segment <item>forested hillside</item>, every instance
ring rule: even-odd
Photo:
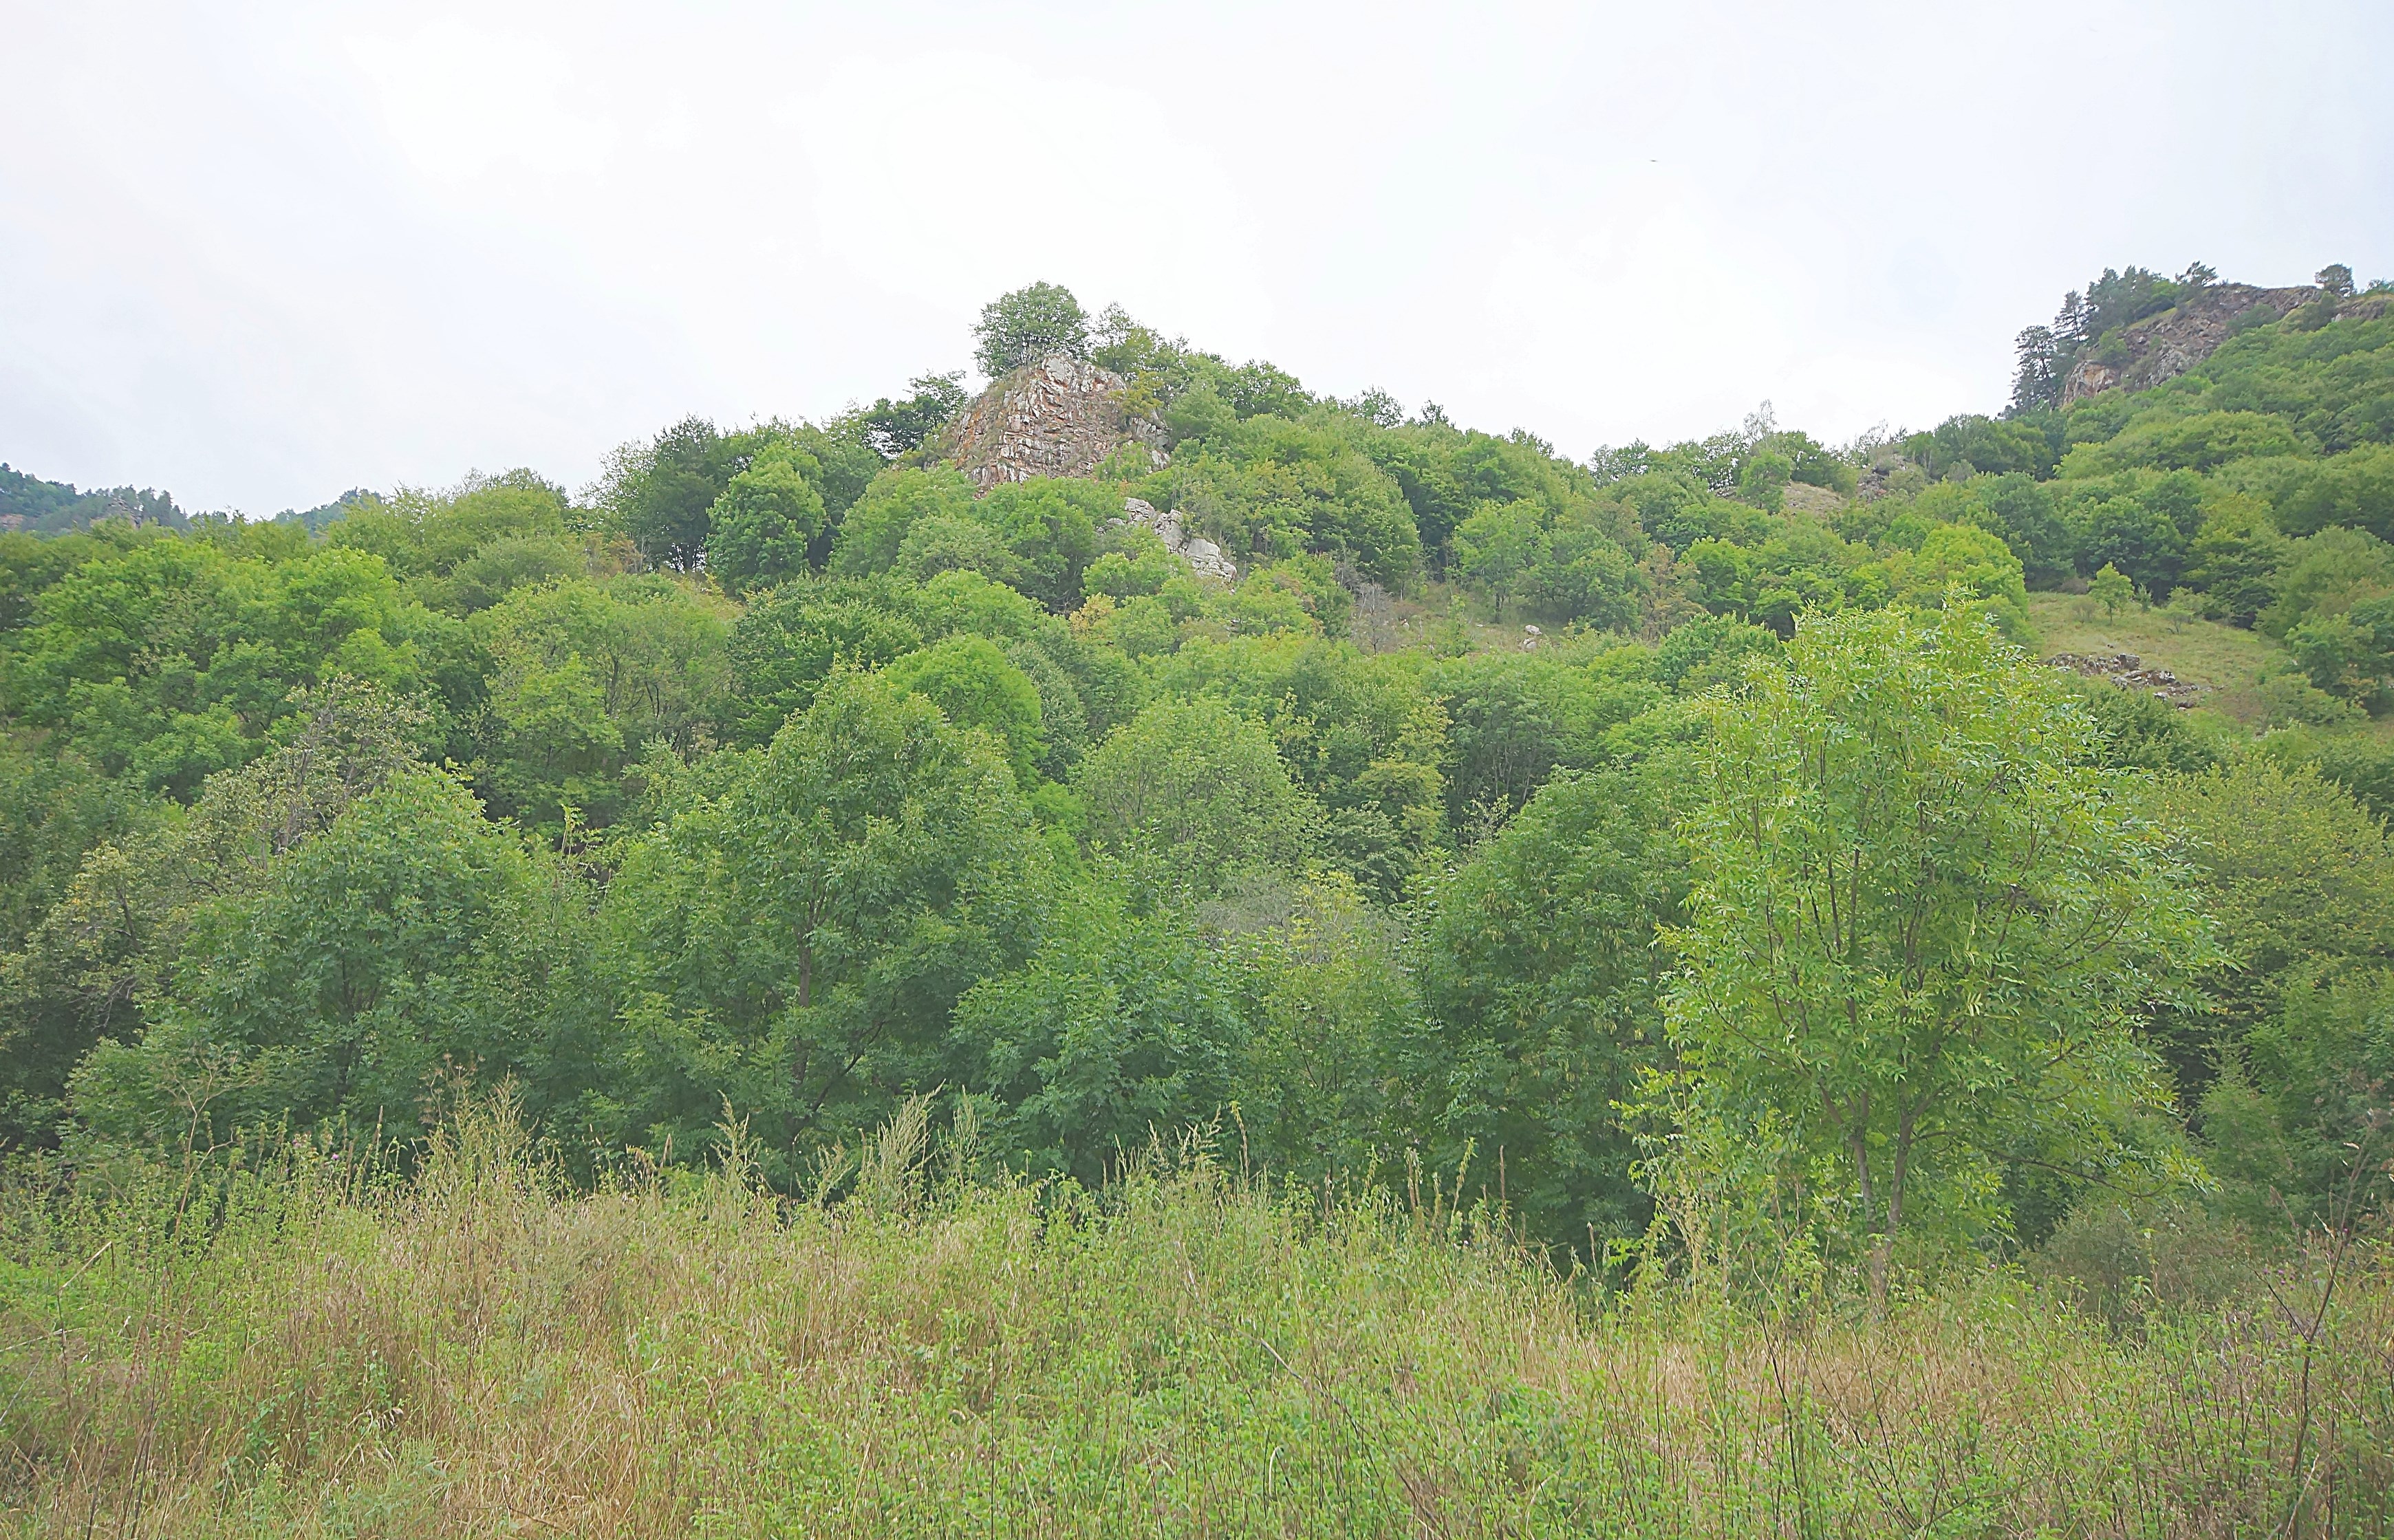
[[[1992,1261],[2045,1281],[2107,1331],[2169,1309],[2277,1297],[2253,1375],[2306,1400],[2208,1499],[2302,1507],[2319,1460],[2384,1511],[2383,1404],[2315,1436],[2311,1387],[2360,1385],[2324,1323],[2348,1249],[2393,1197],[2394,735],[2394,313],[2336,268],[2302,291],[2233,290],[2198,265],[2178,280],[2109,272],[2023,338],[2012,407],[1835,446],[1757,414],[1705,441],[1568,454],[1369,394],[1337,401],[1035,284],[983,312],[977,397],[954,372],[824,421],[669,425],[577,494],[524,468],[254,521],[0,475],[0,1135],[15,1186],[0,1314],[44,1341],[110,1223],[139,1230],[102,1293],[271,1212],[249,1247],[354,1247],[352,1222],[289,1195],[423,1172],[426,1214],[485,1190],[454,1121],[497,1106],[502,1154],[594,1206],[523,1224],[648,1226],[608,1194],[683,1192],[742,1246],[780,1247],[773,1213],[913,1214],[940,1170],[957,1247],[1025,1259],[1037,1225],[1094,1223],[1173,1168],[1246,1226],[1412,1223],[1387,1266],[1567,1313],[1557,1276],[1651,1291],[1676,1278],[1779,1311],[1859,1298],[1873,1311]],[[2168,703],[2046,665],[2037,615],[2138,625],[2185,656],[2259,659],[2236,692],[2191,673]],[[7,1425],[24,1492],[102,1491],[38,1407]],[[1169,1290],[1261,1289],[1251,1260],[1187,1263],[1191,1208],[1171,1208]],[[59,1362],[46,1406],[115,1404],[100,1356]],[[1516,1249],[1494,1273],[1416,1249],[1433,1234]],[[2027,1474],[2014,1516],[2081,1513]],[[449,1219],[357,1218],[436,1247]],[[1836,1500],[1892,1514],[1885,1491],[1849,1482]],[[2152,1468],[2212,1471],[2209,1445]]]
[[[1816,732],[1963,731],[1940,681],[1966,678],[2004,722],[2047,725],[1974,751],[2069,781],[2098,866],[2178,888],[2151,901],[2151,978],[2070,1007],[2117,1037],[2103,1101],[2053,1123],[2035,1086],[1937,1155],[1954,1241],[2036,1240],[2113,1163],[2193,1163],[2324,1200],[2351,1112],[2326,1091],[2379,1029],[2394,872],[2375,823],[2394,765],[2372,727],[2394,650],[2394,316],[2329,273],[2309,304],[2251,322],[2159,388],[2044,403],[2032,334],[2015,411],[1833,449],[1759,414],[1735,433],[1572,461],[1524,430],[1497,437],[1384,399],[1326,400],[1268,363],[1232,364],[1043,285],[991,306],[979,362],[994,376],[1060,352],[1098,365],[1130,434],[1086,475],[976,484],[947,459],[967,395],[951,375],[825,423],[679,424],[625,450],[583,498],[524,470],[336,504],[323,520],[98,522],[76,533],[5,535],[4,1134],[21,1148],[202,1145],[268,1122],[414,1136],[448,1087],[512,1083],[534,1125],[585,1181],[626,1159],[700,1163],[743,1120],[773,1183],[803,1186],[915,1092],[966,1099],[1006,1163],[1093,1183],[1152,1129],[1232,1125],[1252,1161],[1296,1178],[1501,1160],[1506,1198],[1535,1234],[1585,1250],[1645,1234],[1654,1208],[1638,1128],[1718,1062],[1702,1017],[1760,940],[1718,933],[1794,856],[1725,823],[1753,775]],[[2282,638],[2295,664],[2268,686],[2269,734],[2004,660],[2034,642],[2025,595],[2054,586]],[[2173,287],[2130,270],[2151,291],[2113,318],[2112,275],[2072,302],[2086,349],[2114,347]],[[1226,550],[1239,581],[1203,580],[1124,507],[1138,498]],[[1822,1145],[1916,1159],[1875,1111]],[[2019,1004],[2019,1030],[2048,1033],[2057,1006]]]

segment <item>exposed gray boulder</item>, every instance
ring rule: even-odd
[[[1236,567],[1215,542],[1185,533],[1177,512],[1159,510],[1141,498],[1126,498],[1125,517],[1116,524],[1136,524],[1153,530],[1168,551],[1187,561],[1199,574],[1234,583],[1238,575]]]

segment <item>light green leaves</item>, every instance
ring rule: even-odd
[[[2094,769],[2091,722],[2058,687],[1969,613],[1918,617],[1897,611],[1850,613],[1805,625],[1779,663],[1756,665],[1743,689],[1715,697],[1699,764],[1700,799],[1681,826],[1694,868],[1688,923],[1670,936],[1684,967],[1669,998],[1671,1028],[1694,1076],[1696,1113],[1735,1127],[1786,1119],[1803,1158],[1775,1174],[1790,1196],[1873,1244],[1874,1270],[1882,1272],[1896,1231],[1922,1225],[1990,1225],[1993,1173],[2008,1154],[2093,1163],[2128,1156],[2115,1136],[2162,1088],[2132,1030],[2153,1003],[2187,998],[2189,978],[2216,955],[2168,832],[2152,819],[2146,784],[2132,773]]]

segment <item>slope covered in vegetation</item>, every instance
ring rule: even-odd
[[[1361,1319],[1479,1290],[1560,1333],[1537,1352],[1589,1354],[1598,1286],[1702,1292],[1860,1331],[1901,1308],[2002,1312],[2014,1286],[2078,1299],[2093,1336],[2014,1340],[1997,1379],[2026,1396],[2046,1351],[2103,1384],[2174,1371],[2098,1347],[2102,1329],[2252,1331],[2256,1379],[2361,1352],[2385,1282],[2367,1218],[2387,1204],[2394,1054],[2394,760],[2374,725],[2394,669],[2394,318],[2331,269],[2307,301],[2249,321],[2157,388],[2039,395],[2048,375],[2192,302],[2131,269],[2129,314],[2025,344],[2015,410],[1833,449],[1759,413],[1733,433],[1571,460],[1523,430],[1500,437],[1209,355],[1042,284],[990,306],[980,363],[997,384],[1065,353],[1121,438],[1080,476],[1014,479],[954,464],[959,375],[822,423],[679,424],[624,450],[579,497],[524,469],[258,523],[215,518],[0,536],[0,1139],[14,1152],[4,1310],[59,1354],[34,1401],[1,1412],[26,1503],[112,1505],[98,1395],[165,1362],[98,1332],[109,1296],[258,1258],[423,1244],[438,1184],[330,1202],[265,1152],[295,1137],[412,1173],[462,1093],[518,1108],[551,1181],[525,1222],[561,1233],[664,1234],[694,1173],[737,1168],[733,1249],[891,1200],[891,1140],[935,1120],[954,1150],[951,1207],[822,1246],[991,1245],[988,1260],[1110,1289],[1104,1266],[1041,1249],[1080,1218],[1127,1257],[1217,1211],[1244,1228],[1314,1225],[1265,1293],[1365,1250],[1431,1283],[1321,1308]],[[2236,632],[2252,676],[2191,712],[2037,665],[2038,615],[2066,604],[2075,622]],[[2334,1385],[2230,1483],[2234,1499],[2360,1526],[2387,1474],[2358,1455],[2387,1423],[2362,1377]],[[1463,1467],[1378,1454],[1361,1434],[1314,1476],[1419,1499],[1399,1465],[1494,1526],[1512,1500]],[[1240,1183],[1179,1194],[1162,1230],[1120,1216],[1135,1153],[1190,1132]],[[1786,1447],[1907,1465],[1945,1455],[1786,1410]],[[229,1424],[151,1399],[135,1443],[217,1460]],[[385,1462],[470,1425],[403,1393],[377,1409]],[[2125,1500],[2066,1475],[1985,1512],[2036,1516]],[[1238,1441],[1204,1452],[1172,1502],[1258,1479]],[[1629,1458],[1557,1410],[1549,1470]],[[290,1450],[222,1467],[243,1503],[313,1464]],[[1403,1227],[1467,1208],[1493,1250],[1449,1256]],[[1810,1504],[1809,1476],[1707,1496],[1707,1503]],[[269,1336],[321,1307],[299,1280],[253,1318]],[[1374,1401],[1296,1370],[1308,1415]],[[1191,568],[1179,531],[1226,552],[1235,584]],[[2007,1431],[1971,1481],[2022,1482]],[[874,1337],[874,1354],[946,1352],[929,1331]],[[259,1385],[322,1384],[303,1344]],[[86,1275],[74,1253],[114,1225],[126,1243]],[[1816,1495],[1861,1515],[1852,1468]],[[1618,1507],[1645,1477],[1588,1476]],[[197,1332],[171,1297],[157,1330]]]

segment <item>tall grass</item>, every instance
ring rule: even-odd
[[[2319,1332],[2297,1330],[2321,1273],[2298,1258],[2258,1298],[2110,1330],[2015,1275],[1989,1270],[1868,1316],[1762,1317],[1680,1292],[1604,1299],[1450,1208],[1264,1191],[1189,1151],[1137,1162],[1105,1195],[936,1179],[919,1127],[875,1141],[855,1201],[829,1208],[761,1195],[738,1172],[572,1194],[547,1183],[505,1109],[470,1113],[405,1182],[304,1147],[210,1176],[128,1165],[109,1181],[19,1171],[0,1231],[0,1506],[20,1533],[119,1536],[302,1535],[2386,1535],[2394,1519],[2394,1275],[2376,1254],[2355,1255]]]

